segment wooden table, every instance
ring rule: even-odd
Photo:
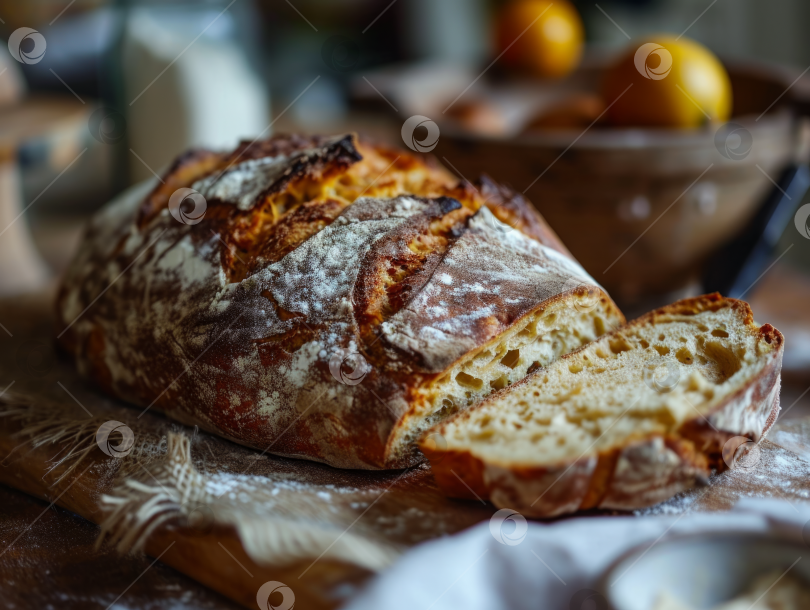
[[[115,601],[115,608],[206,608],[227,609],[239,607],[233,599],[239,598],[242,605],[252,607],[258,585],[265,580],[276,579],[293,586],[299,607],[330,608],[348,598],[371,573],[354,571],[343,580],[333,571],[311,571],[306,578],[296,579],[297,573],[253,566],[235,549],[220,551],[215,545],[232,538],[220,538],[214,543],[215,559],[225,579],[209,575],[199,578],[222,591],[242,572],[233,562],[237,556],[254,573],[226,597],[168,566],[176,565],[188,572],[188,558],[170,553],[155,561],[162,548],[146,545],[151,556],[120,556],[111,548],[94,549],[99,527],[59,506],[67,506],[93,520],[95,514],[61,486],[52,486],[55,473],[33,476],[32,457],[16,462],[5,455],[14,445],[0,433],[0,518],[0,599],[9,607],[106,608]],[[370,474],[335,471],[323,465],[263,456],[259,476],[266,476],[268,481],[325,478],[338,480],[337,486],[368,494],[373,511],[361,506],[343,516],[347,528],[385,537],[404,547],[459,530],[486,519],[495,511],[491,505],[444,499],[438,492],[427,469],[416,470],[399,480],[397,473]],[[673,514],[688,511],[715,511],[730,508],[741,496],[774,496],[796,504],[810,497],[810,376],[800,370],[792,370],[783,388],[782,405],[786,413],[763,444],[761,464],[752,472],[733,471],[712,477],[709,488],[696,489],[638,514]],[[91,408],[106,401],[78,378],[69,363],[61,362],[47,349],[39,359],[24,359],[33,346],[51,346],[54,332],[50,326],[50,294],[45,292],[0,303],[0,322],[9,332],[0,331],[0,392],[14,380],[13,390],[41,392],[65,401],[78,400]],[[778,322],[779,306],[768,302],[776,287],[763,279],[764,293],[752,297],[757,320]],[[214,452],[229,451],[248,459],[251,451],[210,436]],[[772,276],[785,291],[795,288],[795,277],[785,270]],[[592,513],[593,518],[611,518],[611,513]],[[164,547],[172,532],[157,537]],[[36,498],[11,488],[25,488]],[[802,320],[794,317],[789,323],[801,326]],[[785,293],[778,292],[778,303],[784,303]],[[796,309],[781,314],[786,320]],[[188,543],[188,535],[175,548]]]

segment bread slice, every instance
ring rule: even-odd
[[[419,445],[429,459],[438,484],[448,496],[489,498],[496,506],[513,508],[528,516],[548,517],[590,508],[630,510],[658,503],[689,487],[709,474],[711,468],[724,469],[723,447],[732,437],[743,436],[758,442],[774,422],[779,410],[780,373],[784,339],[771,325],[756,326],[748,303],[715,294],[684,300],[652,312],[567,355],[464,412],[429,430]]]

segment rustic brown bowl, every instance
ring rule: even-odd
[[[725,145],[724,134],[716,124],[693,130],[664,130],[596,127],[585,130],[558,130],[499,137],[471,134],[448,122],[442,125],[441,139],[433,154],[467,178],[484,172],[526,194],[592,276],[625,304],[683,288],[698,277],[703,262],[722,244],[731,238],[748,222],[787,166],[797,161],[802,142],[796,99],[803,82],[784,94],[793,79],[783,72],[751,65],[726,62],[732,81],[735,108],[733,121],[749,133],[753,142],[747,155],[733,153],[741,143],[734,139]],[[600,75],[598,69],[584,79],[596,90]]]

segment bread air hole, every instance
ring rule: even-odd
[[[537,334],[537,325],[538,321],[536,320],[527,325],[527,326],[518,333],[518,337],[525,338],[534,338]]]
[[[622,352],[627,352],[633,349],[627,340],[622,336],[617,336],[609,341],[609,345],[610,349],[613,354],[618,354]]]
[[[499,390],[509,385],[508,378],[504,375],[494,380],[490,381],[490,387],[494,390]]]
[[[479,379],[468,374],[464,372],[459,372],[455,378],[457,382],[461,385],[475,390],[479,390],[483,388],[483,380]]]
[[[513,369],[517,366],[520,357],[520,353],[519,349],[515,349],[507,352],[505,356],[501,360],[501,364]]]
[[[705,354],[710,361],[708,366],[714,370],[714,383],[721,383],[732,376],[741,369],[742,365],[740,361],[734,354],[730,348],[717,341],[710,341],[705,343]]]
[[[675,353],[677,360],[683,364],[690,365],[695,361],[692,354],[686,347],[682,347]]]
[[[447,399],[443,399],[441,408],[435,413],[442,419],[450,416],[458,411],[458,407],[456,406],[452,400]]]
[[[669,354],[670,352],[670,348],[666,346],[662,345],[655,345],[654,348],[659,354],[661,356],[665,356]]]
[[[715,329],[711,332],[712,336],[724,338],[728,338],[729,334],[723,330],[719,329]]]

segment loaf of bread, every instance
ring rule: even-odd
[[[150,193],[131,193],[101,210],[93,219],[59,290],[57,307],[61,346],[76,359],[79,369],[109,393],[263,451],[325,462],[342,468],[400,468],[424,459],[414,444],[425,429],[624,322],[621,312],[575,261],[526,200],[484,177],[476,186],[459,182],[442,168],[400,151],[362,143],[350,135],[330,138],[285,136],[243,144],[231,153],[193,151],[181,156]]]
[[[783,336],[771,325],[756,326],[748,304],[714,295],[680,301],[641,317],[562,358],[429,431],[420,442],[441,488],[450,496],[489,498],[498,507],[509,507],[527,516],[548,517],[590,508],[630,510],[658,503],[706,478],[712,468],[725,469],[747,449],[736,436],[759,442],[778,416]]]

